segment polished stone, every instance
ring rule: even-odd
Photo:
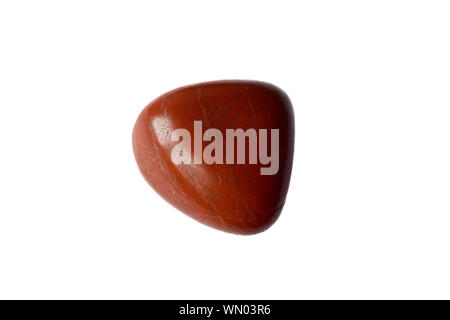
[[[156,192],[175,207],[187,215],[207,225],[223,231],[239,234],[254,234],[265,230],[277,220],[283,208],[288,190],[292,166],[294,147],[294,113],[288,96],[281,90],[273,85],[264,82],[231,80],[202,83],[179,88],[162,95],[150,103],[141,113],[136,122],[133,133],[133,147],[138,166],[143,176]],[[244,140],[246,150],[239,150],[239,138],[227,142],[228,133],[233,133],[242,128],[244,133],[253,133]],[[278,165],[273,157],[276,148],[278,141]],[[252,149],[251,141],[258,141],[257,148]],[[267,141],[267,152],[264,156],[264,142]],[[270,164],[267,160],[270,154],[273,156]],[[235,142],[233,147],[229,142]]]

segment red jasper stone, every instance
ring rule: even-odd
[[[264,82],[231,80],[209,82],[191,85],[179,88],[162,95],[150,103],[141,113],[136,122],[133,133],[133,147],[138,166],[145,179],[163,198],[185,214],[207,225],[223,231],[239,234],[254,234],[265,230],[277,220],[284,205],[289,185],[293,159],[294,145],[294,113],[288,96],[276,86]],[[219,147],[209,154],[216,157],[214,163],[207,164],[207,146],[214,141],[220,140],[217,135],[208,139],[200,139],[208,136],[207,129],[219,129],[223,136],[221,151]],[[244,136],[245,150],[239,150],[238,139],[232,139],[234,145],[227,146],[227,129],[241,129],[250,136]],[[264,151],[261,141],[264,137],[262,128],[267,130],[267,155],[272,151],[272,159],[270,165],[258,152]],[[257,163],[251,161],[251,143],[255,141],[250,133],[257,133]],[[183,140],[173,132],[181,128],[190,133],[190,140]],[[275,164],[276,140],[270,140],[277,130],[273,130],[278,128],[278,169]],[[237,160],[239,152],[245,152],[245,159]],[[197,125],[201,122],[201,131],[193,129],[196,121]],[[262,168],[267,168],[272,165],[272,170],[266,169],[266,174],[262,174]],[[178,152],[173,150],[178,145]]]

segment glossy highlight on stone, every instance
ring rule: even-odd
[[[277,220],[285,203],[292,167],[294,147],[294,114],[289,98],[282,90],[271,84],[257,81],[223,80],[190,85],[176,89],[162,95],[147,105],[138,117],[133,132],[133,147],[136,160],[141,173],[154,190],[175,207],[192,218],[211,227],[227,232],[238,234],[254,234],[265,230]],[[267,151],[275,150],[275,143],[270,138],[270,132],[278,132],[278,168],[273,166],[273,170],[263,169],[269,165],[261,163],[261,156],[255,161],[250,155],[250,138],[245,138],[245,158],[238,160],[239,154],[237,139],[234,148],[234,157],[231,157],[233,148],[226,149],[226,129],[241,129],[245,132],[250,129],[263,138],[262,133],[268,132]],[[209,154],[216,157],[216,162],[211,162],[201,156],[208,154],[207,147],[219,137],[208,138],[208,132],[217,132],[220,136],[219,130],[223,135],[223,163],[220,163],[219,148]],[[178,132],[190,133],[191,145],[180,143]],[[266,140],[258,140],[258,150],[263,147],[259,142]],[[178,154],[184,158],[178,159]]]

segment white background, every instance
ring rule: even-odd
[[[158,1],[1,1],[0,14],[0,298],[256,298],[450,298],[450,5],[448,1]],[[244,237],[218,232],[189,219],[161,199],[146,183],[136,167],[131,144],[131,131],[141,109],[156,96],[181,85],[217,79],[253,79],[271,82],[285,90],[293,102],[296,118],[296,153],[291,185],[284,211],[276,224],[263,234]]]

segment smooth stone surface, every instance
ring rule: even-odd
[[[133,133],[133,147],[138,166],[146,181],[166,200],[178,209],[192,218],[207,225],[223,231],[239,234],[254,234],[265,230],[277,220],[284,205],[291,175],[294,147],[294,113],[288,96],[279,88],[264,82],[231,80],[208,82],[182,87],[164,94],[153,101],[142,111],[136,122]],[[217,128],[223,133],[224,139],[223,147],[225,156],[225,129],[279,129],[279,171],[273,175],[261,175],[260,168],[264,166],[258,160],[258,164],[248,164],[248,154],[246,164],[183,164],[175,164],[171,159],[172,148],[180,142],[171,140],[171,134],[175,129],[184,128],[189,130],[194,141],[194,121],[203,121],[203,132],[210,128]],[[210,142],[203,142],[204,149]],[[248,152],[248,139],[246,139]]]

